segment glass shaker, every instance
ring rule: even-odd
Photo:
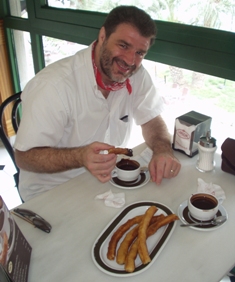
[[[209,130],[206,135],[206,136],[200,138],[198,145],[199,157],[197,162],[196,167],[199,171],[204,172],[212,171],[215,165],[214,156],[214,154],[217,148],[216,145],[216,139],[212,137],[211,136],[211,131]]]

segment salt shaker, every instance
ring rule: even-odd
[[[214,155],[215,152],[217,148],[216,145],[216,139],[212,137],[211,136],[211,131],[209,130],[206,135],[205,137],[201,137],[198,143],[199,158],[197,162],[196,167],[199,171],[206,172],[213,170],[214,166],[215,166]]]

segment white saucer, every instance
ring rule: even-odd
[[[150,175],[148,171],[144,173],[141,173],[137,180],[135,182],[131,182],[117,181],[117,177],[113,177],[109,182],[114,186],[118,188],[123,189],[129,190],[136,189],[140,188],[148,183],[150,179]]]
[[[191,217],[189,213],[187,204],[187,200],[186,200],[179,206],[178,211],[178,215],[182,223],[185,224],[191,223],[198,222]],[[189,226],[189,228],[190,228],[201,231],[210,231],[215,230],[219,228],[225,224],[227,220],[225,222],[220,225],[217,226],[213,225],[195,226]],[[225,209],[221,204],[217,213],[217,216],[221,216],[220,215],[228,217],[227,211]]]

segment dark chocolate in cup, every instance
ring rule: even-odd
[[[193,206],[199,209],[205,210],[209,210],[213,209],[218,205],[218,201],[214,196],[207,194],[196,194],[191,197],[191,202]]]
[[[135,170],[139,168],[140,166],[140,165],[137,161],[128,159],[121,159],[120,161],[116,163],[116,165],[119,169],[126,170]]]

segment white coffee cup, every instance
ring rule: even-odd
[[[140,175],[141,170],[140,165],[137,161],[129,159],[121,159],[120,161],[116,163],[116,166],[114,172],[117,176],[117,178],[123,181],[128,182],[137,180],[139,175]]]
[[[220,202],[214,195],[207,193],[195,193],[190,196],[188,200],[188,208],[191,216],[196,219],[202,221],[208,221],[214,218],[217,213],[219,208]]]

